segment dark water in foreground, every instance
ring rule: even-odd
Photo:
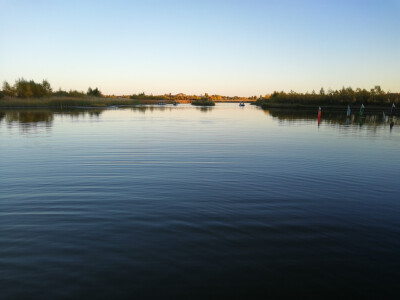
[[[0,299],[36,298],[173,298],[246,298],[255,297],[396,298],[400,297],[400,199],[399,195],[400,127],[396,119],[393,129],[378,116],[369,115],[361,124],[356,116],[346,122],[345,114],[324,116],[319,127],[314,114],[285,111],[265,112],[255,107],[240,108],[235,104],[221,104],[208,110],[187,106],[61,112],[0,110]]]

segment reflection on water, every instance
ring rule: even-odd
[[[62,110],[40,109],[6,109],[0,110],[0,126],[4,125],[9,128],[16,128],[25,133],[30,133],[49,132],[54,125],[54,120],[56,116],[62,119],[68,118],[73,120],[78,119],[98,120],[105,111],[130,111],[134,113],[139,113],[146,114],[146,112],[155,113],[160,113],[167,112],[172,113],[178,111],[187,117],[195,111],[203,113],[215,112],[222,115],[221,106],[213,107],[194,107],[190,105],[183,105],[175,106],[165,105],[161,106],[155,105],[138,105],[140,106],[108,109],[80,109]],[[371,114],[361,117],[356,114],[351,114],[348,118],[345,110],[342,112],[330,112],[323,111],[319,118],[318,111],[285,109],[271,109],[263,111],[270,119],[276,121],[281,126],[291,126],[305,124],[315,124],[319,126],[335,126],[352,129],[360,128],[375,131],[379,128],[389,127],[391,132],[399,123],[398,117],[387,117],[381,113]],[[234,113],[245,113],[249,110],[262,112],[262,110],[255,107],[248,107],[247,110],[235,110],[236,107],[232,105],[225,113],[228,116]]]
[[[52,127],[54,118],[54,112],[46,110],[6,110],[0,112],[0,125],[4,121],[10,129],[16,124],[22,132],[35,132],[39,130],[43,129],[47,131]]]
[[[95,108],[91,109],[76,109],[62,110],[40,109],[8,109],[0,110],[0,126],[3,122],[9,126],[17,125],[22,131],[36,130],[40,128],[51,128],[53,125],[54,116],[58,116],[62,118],[68,117],[72,119],[83,118],[88,118],[92,119],[99,118],[104,111],[117,110],[121,111],[124,110],[129,110],[133,112],[145,113],[148,112],[170,112],[180,108],[189,107],[181,105],[177,107],[173,106],[143,105],[140,105],[132,107],[123,107],[107,109],[99,109]],[[201,112],[208,112],[212,111],[213,107],[190,107]]]
[[[129,109],[135,112],[141,112],[145,113],[147,111],[151,112],[158,111],[173,111],[177,109],[190,107],[194,109],[198,110],[202,112],[208,112],[212,111],[214,107],[208,106],[194,106],[182,105],[182,104],[178,106],[166,105],[140,105],[132,107],[129,107]],[[128,109],[122,107],[119,109]]]
[[[44,111],[38,110],[40,111],[9,111],[5,112],[6,122],[10,123],[14,122],[23,123],[45,123],[49,124],[53,123],[54,113],[50,111]]]
[[[44,128],[47,130],[53,126],[54,117],[56,116],[75,118],[84,117],[88,116],[90,118],[98,118],[103,111],[98,109],[84,110],[74,109],[76,110],[62,110],[64,111],[45,109],[21,109],[17,110],[13,109],[8,109],[0,111],[0,126],[4,122],[8,127],[12,127],[15,125],[24,132],[35,131]]]
[[[343,125],[347,126],[354,125],[366,125],[371,126],[390,125],[391,128],[400,123],[398,117],[387,117],[378,113],[374,114],[370,114],[362,117],[353,114],[348,118],[345,111],[341,113],[337,112],[323,112],[319,118],[318,111],[282,109],[270,109],[263,112],[268,116],[270,116],[281,124],[288,124],[299,122],[316,122],[319,126],[320,124]],[[55,116],[75,118],[98,118],[106,109],[75,109],[71,110],[29,109],[12,110],[0,110],[0,124],[4,121],[9,124],[16,123],[22,128],[27,129],[40,126],[51,127]],[[180,107],[168,106],[142,105],[133,107],[119,108],[117,110],[129,110],[142,113],[151,112],[173,111],[186,106],[181,105]],[[190,107],[201,112],[211,112],[215,107]]]
[[[398,117],[388,118],[384,118],[380,113],[372,114],[367,115],[362,117],[353,114],[348,117],[347,118],[346,111],[340,112],[323,112],[319,119],[317,111],[302,110],[280,109],[271,109],[265,111],[266,114],[271,116],[277,120],[282,123],[289,123],[301,121],[322,123],[333,125],[347,125],[345,126],[354,125],[363,125],[376,126],[387,125],[391,123],[395,125],[399,123]]]
[[[197,107],[197,109],[198,109],[202,112],[210,112],[213,108],[214,107],[204,106],[200,106],[202,107]]]

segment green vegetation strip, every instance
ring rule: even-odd
[[[10,98],[5,98],[0,100],[0,107],[6,108],[11,107],[29,108],[38,107],[62,108],[85,107],[104,107],[120,105],[129,105],[142,104],[137,101],[129,100],[131,99],[95,98],[83,98],[61,97],[50,97],[48,98],[28,98],[24,99]]]

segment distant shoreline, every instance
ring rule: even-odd
[[[217,103],[235,103],[244,102],[254,104],[264,109],[275,108],[306,109],[314,109],[320,107],[329,110],[341,109],[349,105],[353,108],[362,105],[371,109],[378,110],[389,107],[393,104],[399,102],[400,93],[386,92],[378,85],[369,90],[359,88],[355,89],[349,87],[338,90],[331,90],[325,91],[323,87],[319,92],[305,93],[276,91],[269,95],[261,96],[242,97],[234,96],[210,95],[206,93],[202,95],[188,95],[181,93],[174,95],[170,94],[156,95],[147,95],[143,92],[138,94],[116,96],[112,95],[104,95],[97,87],[93,89],[89,87],[87,92],[72,90],[68,92],[63,90],[53,91],[49,82],[45,79],[40,83],[20,78],[12,85],[5,81],[0,92],[0,107],[16,108],[33,107],[67,108],[84,107],[97,107],[104,108],[112,106],[129,106],[149,104],[165,104],[188,103],[197,106],[213,106]]]
[[[161,101],[157,99],[133,99],[117,97],[116,98],[102,97],[83,97],[79,98],[73,97],[63,97],[51,96],[53,97],[33,98],[27,98],[5,97],[0,100],[0,108],[5,109],[43,108],[58,109],[102,108],[136,106],[141,105],[156,105]],[[341,112],[347,109],[347,105],[339,103],[337,104],[317,104],[285,103],[265,101],[222,100],[218,101],[212,101],[216,103],[238,103],[243,102],[249,104],[258,106],[265,110],[272,109],[286,109],[316,111],[320,105],[323,111],[336,112]],[[364,104],[366,112],[390,112],[392,103],[375,103],[373,104]],[[172,100],[162,100],[166,104],[172,104],[177,101],[180,104],[191,104],[190,100]],[[359,103],[350,105],[353,112],[358,111],[361,105]]]
[[[82,97],[78,98],[74,97],[63,97],[51,96],[53,97],[31,98],[27,98],[5,97],[0,100],[0,108],[56,108],[60,109],[65,108],[105,108],[115,106],[124,106],[149,105],[155,105],[159,103],[160,99],[138,99],[122,98],[118,97],[114,98],[104,97]],[[176,100],[173,99],[169,100],[161,100],[166,104],[172,104],[175,102],[182,104],[189,104],[192,102],[188,100]],[[237,103],[241,102],[250,103],[255,101],[231,100],[212,101],[216,103]]]

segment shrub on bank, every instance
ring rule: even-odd
[[[214,102],[210,99],[206,97],[201,97],[203,98],[197,99],[192,101],[191,104],[197,106],[215,106],[215,102]]]
[[[103,95],[101,91],[96,87],[97,88],[93,89],[90,87],[89,86],[87,93],[88,96],[97,97],[103,97]]]

